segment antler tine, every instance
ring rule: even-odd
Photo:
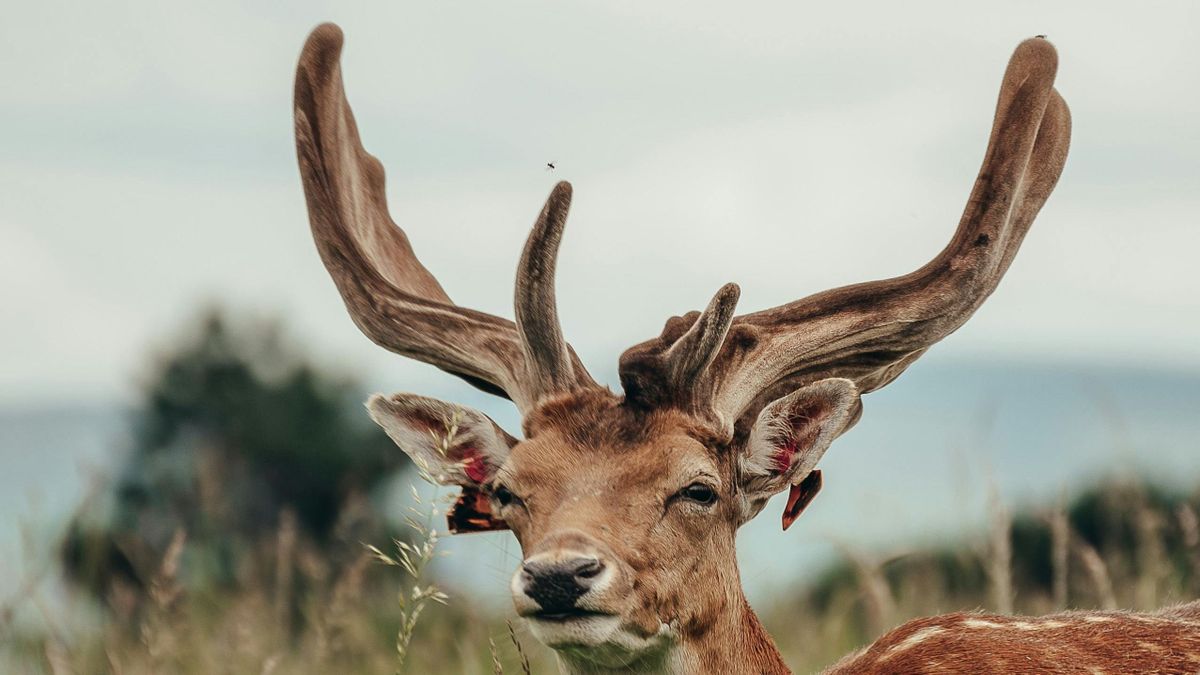
[[[489,392],[511,398],[523,413],[535,407],[542,386],[529,376],[522,339],[514,322],[454,305],[439,284],[416,257],[404,233],[388,216],[382,165],[363,148],[343,86],[339,59],[344,39],[338,26],[325,23],[314,30],[305,44],[298,64],[295,86],[295,131],[297,152],[313,236],[322,259],[356,324],[371,340],[390,350],[437,366]],[[570,373],[583,385],[594,384],[565,342]]]
[[[659,339],[630,348],[620,357],[619,370],[622,384],[629,402],[659,406],[674,406],[701,412],[705,397],[697,394],[696,388],[703,386],[702,375],[718,355],[732,324],[740,290],[736,284],[728,283],[719,289],[703,312],[690,312],[681,317],[670,318]]]
[[[691,390],[699,405],[710,407],[729,431],[736,421],[740,429],[766,403],[812,381],[826,377],[852,378],[863,393],[885,386],[932,345],[962,325],[996,287],[1014,257],[1027,230],[1056,183],[1065,162],[1070,137],[1070,118],[1065,102],[1052,87],[1057,64],[1055,48],[1045,39],[1030,39],[1018,46],[1006,70],[985,158],[958,229],[948,246],[929,263],[909,275],[826,291],[780,307],[736,317],[716,360]],[[622,359],[623,382],[627,365],[633,380],[645,379],[637,374],[661,352],[672,349],[677,337],[670,325],[660,338],[631,348]]]
[[[540,387],[539,396],[567,390],[576,383],[569,350],[563,337],[557,312],[554,282],[557,255],[572,196],[572,186],[563,180],[554,187],[528,238],[520,260],[515,287],[515,302],[516,324],[520,333],[532,381]]]
[[[740,296],[740,289],[736,284],[728,283],[721,287],[692,326],[666,353],[670,380],[678,387],[686,386],[702,373],[714,360],[732,324],[737,302]]]

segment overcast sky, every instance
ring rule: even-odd
[[[144,358],[204,301],[223,300],[255,312],[280,315],[321,360],[343,364],[378,385],[433,393],[463,391],[435,370],[403,361],[371,345],[353,328],[312,246],[294,157],[290,98],[295,61],[307,32],[320,21],[336,20],[346,32],[345,77],[365,143],[386,165],[393,214],[455,301],[509,317],[515,264],[526,233],[554,180],[572,180],[576,196],[559,267],[559,295],[565,330],[596,376],[613,381],[618,351],[658,332],[666,316],[701,307],[724,281],[741,283],[743,312],[775,305],[830,286],[908,272],[934,254],[952,234],[981,160],[1001,74],[1013,47],[1024,37],[1046,33],[1061,52],[1058,86],[1074,112],[1074,138],[1065,174],[999,290],[967,327],[938,347],[939,358],[1091,360],[1200,370],[1200,133],[1200,5],[1193,3],[859,3],[538,2],[235,3],[213,0],[202,3],[9,3],[0,32],[0,285],[0,404],[128,398]]]

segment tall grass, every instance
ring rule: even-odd
[[[367,549],[344,564],[332,561],[281,517],[279,531],[263,542],[263,563],[244,568],[236,586],[212,587],[192,582],[187,534],[178,531],[147,588],[115,590],[105,603],[133,606],[126,615],[109,610],[99,624],[59,615],[39,626],[11,619],[0,623],[0,673],[138,675],[231,673],[310,675],[333,673],[557,673],[556,659],[507,616],[482,610],[465,597],[446,598],[427,575],[436,569],[438,535],[432,526],[445,510],[427,499],[415,505],[414,521],[423,527],[393,553]],[[1046,510],[1013,512],[1002,524],[979,533],[977,541],[889,556],[888,551],[850,552],[814,583],[780,594],[781,599],[758,610],[789,663],[799,673],[814,672],[894,626],[912,617],[968,609],[1003,610],[1006,596],[1014,613],[1044,613],[1060,607],[1135,607],[1144,602],[1167,604],[1196,597],[1200,589],[1200,526],[1195,515],[1200,499],[1164,495],[1144,487],[1113,483]],[[1008,575],[999,573],[998,557],[1007,557]],[[12,607],[0,609],[0,617],[13,615]],[[999,532],[1009,541],[1004,555]],[[136,595],[132,604],[116,596]]]
[[[406,591],[402,589],[397,596],[400,623],[395,642],[398,672],[403,669],[417,624],[429,603],[446,605],[450,597],[436,585],[427,581],[427,569],[438,553],[437,549],[439,535],[433,521],[438,514],[437,501],[426,506],[417,490],[413,487],[411,496],[414,501],[406,520],[414,535],[412,543],[396,539],[394,543],[397,552],[390,556],[371,544],[366,546],[376,560],[388,566],[400,568],[407,576],[406,585],[411,583],[411,589]]]

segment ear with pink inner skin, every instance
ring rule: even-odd
[[[508,528],[503,521],[493,517],[484,488],[503,464],[516,441],[484,414],[472,409],[413,394],[396,394],[389,397],[377,395],[371,397],[366,405],[371,417],[428,477],[444,485],[457,485],[463,488],[462,496],[448,515],[451,532],[485,531]]]
[[[815,467],[832,442],[856,421],[861,404],[856,386],[848,379],[830,378],[815,382],[769,404],[761,411],[750,433],[746,448],[739,461],[741,491],[745,499],[744,523],[761,511],[769,498],[786,489],[791,489],[783,517],[785,531],[817,494],[821,486],[821,474]]]

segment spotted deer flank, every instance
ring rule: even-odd
[[[848,657],[827,671],[831,675],[873,675],[881,673],[1013,673],[1122,675],[1126,673],[1200,673],[1200,602],[1148,614],[1120,612],[1069,612],[1037,617],[1022,617],[959,613],[913,620],[886,634],[864,650]]]
[[[912,274],[824,291],[774,308],[737,315],[739,288],[727,283],[704,308],[668,320],[660,335],[629,348],[619,359],[620,392],[596,383],[565,339],[557,315],[554,272],[573,191],[559,182],[537,216],[517,266],[513,321],[457,305],[417,257],[407,237],[388,215],[382,164],[364,149],[344,90],[341,30],[329,23],[314,30],[301,53],[295,81],[294,133],[311,228],[318,251],[355,324],[377,345],[442,369],[489,393],[511,400],[523,418],[518,438],[478,411],[409,392],[371,397],[368,414],[434,479],[462,490],[448,522],[453,532],[512,530],[524,555],[509,584],[515,611],[541,641],[556,651],[566,672],[778,674],[790,671],[745,599],[736,561],[737,529],[760,513],[774,495],[787,493],[781,524],[789,527],[822,488],[819,461],[833,442],[856,423],[862,412],[861,397],[892,382],[933,345],[963,325],[996,288],[1064,167],[1070,139],[1070,114],[1054,85],[1057,52],[1045,38],[1026,39],[1015,50],[1003,78],[983,163],[956,231],[943,250]],[[1036,618],[957,613],[909,622],[834,667],[836,673],[1200,673],[1200,625],[1195,604],[1153,614],[1069,613]],[[429,432],[452,423],[456,431],[450,440]]]

